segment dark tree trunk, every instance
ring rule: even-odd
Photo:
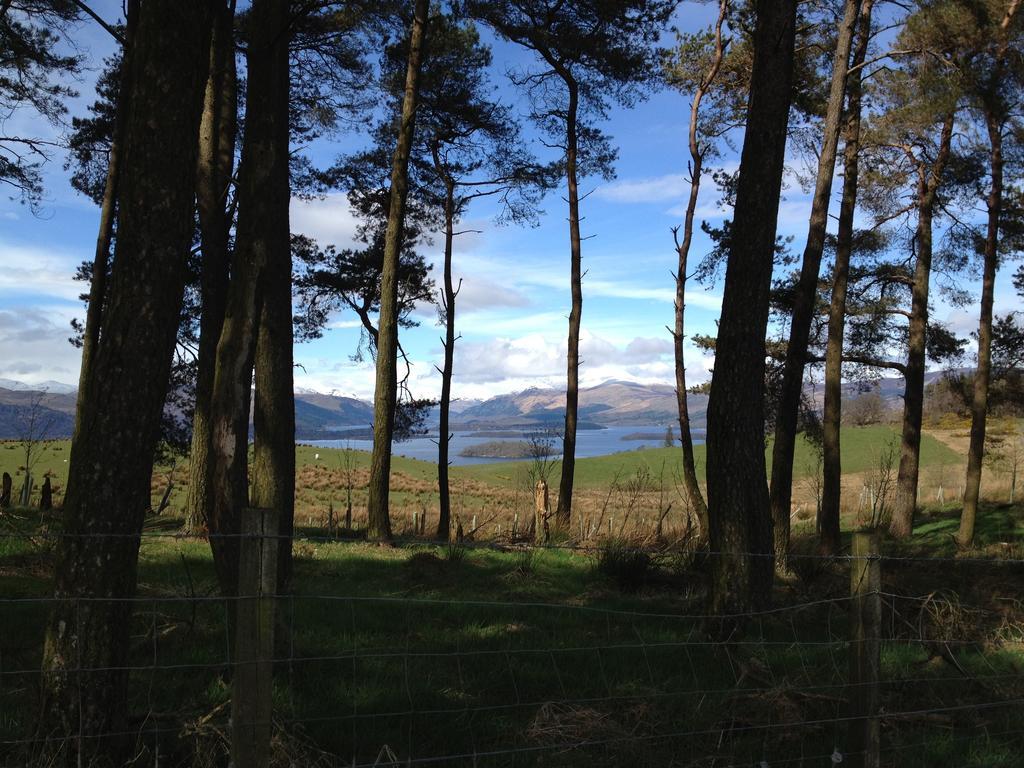
[[[945,119],[942,127],[938,152],[930,169],[921,160],[917,197],[918,222],[915,237],[917,256],[913,281],[911,313],[908,331],[908,355],[906,367],[901,452],[894,507],[889,533],[898,538],[908,537],[912,533],[917,502],[926,355],[926,338],[928,318],[928,300],[933,248],[932,225],[937,194],[950,152],[954,116],[951,112]]]
[[[261,94],[265,101],[266,113],[261,121],[263,147],[260,173],[259,196],[250,201],[258,207],[253,211],[252,247],[263,252],[263,272],[259,281],[260,313],[255,355],[254,460],[253,467],[252,506],[275,509],[278,514],[280,536],[277,578],[279,593],[285,593],[290,586],[295,484],[295,417],[293,371],[292,275],[289,220],[290,187],[289,170],[289,0],[267,0],[268,54],[260,74],[266,78]]]
[[[374,402],[374,434],[368,493],[368,538],[372,540],[391,540],[391,530],[389,514],[389,486],[394,418],[397,405],[398,305],[398,260],[401,244],[408,185],[408,165],[413,139],[422,53],[428,20],[429,0],[416,0],[411,30],[401,122],[392,166],[389,214],[382,270]]]
[[[445,236],[443,280],[443,308],[445,319],[444,358],[441,370],[442,386],[440,402],[438,454],[439,510],[437,538],[444,541],[449,539],[451,518],[449,476],[449,454],[450,432],[449,421],[452,377],[453,373],[454,348],[456,340],[455,319],[457,291],[453,283],[452,266],[454,228],[454,186],[449,179],[446,186],[445,211]]]
[[[792,79],[796,9],[796,0],[762,0],[758,1],[750,95],[731,240],[708,411],[707,472],[711,549],[718,554],[713,559],[711,605],[714,611],[744,610],[752,601],[760,603],[769,600],[774,571],[771,522],[764,453],[764,394],[765,342],[779,200],[782,179]]]
[[[843,17],[839,28],[815,187],[799,281],[796,289],[784,370],[781,396],[777,411],[770,491],[776,557],[783,566],[787,563],[790,533],[793,462],[810,328],[816,307],[820,267],[825,241],[852,42],[860,0],[845,0]]]
[[[47,511],[52,510],[52,486],[50,477],[46,475],[40,493],[40,503],[39,507],[41,511]]]
[[[200,338],[199,342],[188,494],[186,504],[186,531],[194,533],[206,526],[210,517],[212,469],[211,438],[211,402],[216,361],[216,351],[222,328],[227,300],[230,261],[229,246],[231,216],[227,209],[228,192],[233,171],[237,113],[237,103],[233,27],[234,10],[226,6],[218,10],[210,51],[210,72],[207,80],[200,131],[197,176],[197,199],[202,253]]]
[[[113,239],[117,206],[119,175],[129,103],[131,49],[138,21],[139,0],[131,0],[126,7],[126,24],[120,76],[119,98],[115,108],[113,136],[108,158],[107,174],[101,206],[99,228],[93,262],[90,288],[82,346],[77,414],[81,413],[81,404],[90,397],[89,387],[91,379],[92,363],[99,340],[104,304],[106,299],[110,252]],[[76,419],[76,432],[81,423]]]
[[[127,667],[131,621],[130,599],[135,595],[138,548],[144,513],[150,504],[150,478],[177,331],[193,228],[193,202],[198,130],[212,16],[210,3],[203,0],[147,0],[140,14],[125,95],[133,105],[127,116],[120,173],[117,235],[111,280],[99,338],[88,373],[89,397],[79,402],[79,426],[73,442],[64,507],[64,535],[58,544],[54,594],[58,601],[48,621],[43,660],[41,736],[66,740],[50,742],[60,753],[52,762],[68,765],[123,764],[127,742],[121,735],[128,729]]]
[[[578,136],[577,123],[578,101],[578,84],[566,72],[563,77],[568,88],[566,172],[568,197],[571,261],[571,303],[567,349],[567,380],[561,473],[555,518],[556,526],[561,530],[568,530],[570,525],[574,480],[579,388],[579,343],[582,307],[582,295],[581,244],[577,171],[578,159]]]
[[[980,492],[991,366],[992,323],[995,279],[998,266],[999,230],[1002,205],[1003,178],[1002,135],[1002,120],[989,108],[985,113],[990,148],[991,186],[987,201],[988,213],[978,337],[978,363],[975,373],[972,406],[972,418],[963,508],[957,540],[960,545],[968,546],[973,542]]]
[[[849,73],[846,134],[843,159],[844,176],[837,234],[837,240],[829,314],[828,335],[826,350],[823,428],[823,482],[821,512],[817,523],[819,537],[819,548],[822,554],[835,554],[840,550],[841,470],[841,396],[842,358],[849,271],[851,257],[858,184],[862,95],[862,68],[871,34],[871,19],[873,0],[863,0],[860,11],[856,45],[852,65],[855,69]]]
[[[213,464],[209,524],[214,562],[222,592],[228,596],[237,592],[238,564],[238,540],[241,510],[249,504],[248,471],[248,428],[254,361],[264,315],[263,302],[280,300],[267,292],[281,290],[281,286],[265,287],[280,276],[280,246],[282,177],[287,188],[287,134],[282,143],[281,126],[287,119],[287,81],[281,82],[282,58],[287,66],[287,4],[282,0],[259,0],[252,5],[251,37],[247,53],[248,84],[245,132],[238,178],[238,219],[227,305],[218,346],[211,403]],[[270,334],[277,334],[279,308],[269,309]],[[267,500],[269,484],[261,485],[262,499]],[[287,212],[282,219],[287,239]],[[263,383],[264,395],[274,396]],[[282,90],[286,111],[282,118]],[[291,382],[291,369],[284,375]],[[290,283],[290,274],[285,280],[285,289]]]
[[[724,57],[724,45],[722,30],[728,8],[728,0],[720,0],[718,17],[715,28],[715,52],[708,70],[696,89],[691,106],[688,134],[688,146],[691,158],[689,195],[684,220],[682,241],[677,243],[676,289],[674,307],[675,312],[673,334],[677,405],[683,463],[682,468],[684,485],[689,503],[698,521],[700,542],[707,542],[709,534],[708,508],[697,481],[690,421],[688,410],[684,352],[685,328],[685,288],[687,280],[688,257],[692,241],[696,209],[703,170],[704,154],[698,142],[698,127],[701,102],[717,76]]]

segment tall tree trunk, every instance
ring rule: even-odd
[[[231,6],[218,9],[210,51],[210,72],[207,80],[200,131],[196,194],[202,250],[201,284],[201,315],[188,493],[186,503],[186,531],[193,533],[205,526],[210,516],[212,470],[211,435],[211,401],[216,361],[216,351],[222,328],[227,300],[230,261],[229,246],[231,217],[227,209],[227,198],[233,170],[237,115],[237,102],[233,28],[234,12]]]
[[[571,304],[567,345],[567,380],[561,473],[555,519],[556,525],[560,530],[568,530],[570,525],[574,481],[579,392],[579,346],[582,306],[582,294],[581,243],[577,170],[578,162],[578,83],[566,72],[563,77],[568,88],[566,172],[568,197],[571,261]]]
[[[821,508],[817,525],[819,536],[819,548],[822,554],[835,554],[840,550],[841,468],[841,444],[840,440],[842,397],[842,359],[849,272],[852,250],[858,185],[862,95],[862,69],[871,35],[871,17],[874,0],[862,0],[857,33],[857,43],[848,77],[847,119],[843,161],[844,167],[842,197],[839,216],[826,348],[823,426],[823,483]]]
[[[454,349],[456,339],[455,320],[457,291],[453,285],[452,268],[454,225],[454,186],[450,180],[446,182],[445,213],[445,234],[442,305],[445,318],[444,358],[441,370],[442,386],[440,401],[438,455],[439,513],[437,538],[445,541],[449,540],[451,519],[449,477],[449,457],[450,429],[449,424],[451,389],[453,371]]]
[[[995,278],[998,267],[999,232],[1003,201],[1003,180],[1002,131],[1005,118],[1005,107],[999,98],[985,95],[985,116],[990,148],[991,186],[988,201],[988,216],[978,337],[979,347],[972,405],[972,421],[963,510],[957,540],[963,546],[969,546],[973,541],[979,499],[987,416],[991,363],[992,320]],[[1020,0],[1011,0],[1000,23],[995,66],[992,80],[998,87],[1005,72],[1010,26],[1021,5]]]
[[[140,14],[125,95],[133,106],[127,114],[119,180],[117,237],[108,297],[86,387],[91,395],[80,403],[79,426],[73,442],[64,508],[64,534],[58,543],[54,595],[57,600],[47,625],[43,659],[41,736],[57,738],[53,747],[61,752],[49,764],[90,765],[101,760],[117,766],[124,762],[128,727],[128,660],[132,598],[135,594],[139,537],[150,500],[150,478],[180,314],[193,226],[193,203],[197,137],[211,23],[210,3],[205,0],[147,0]]]
[[[987,200],[988,214],[978,335],[978,362],[974,379],[971,428],[963,507],[957,541],[962,546],[968,546],[973,542],[980,492],[991,366],[992,323],[995,281],[998,264],[999,230],[1002,205],[1003,175],[1002,138],[1002,122],[991,109],[986,109],[986,122],[990,146],[991,186]]]
[[[698,201],[703,168],[704,152],[699,145],[698,130],[700,107],[704,96],[716,78],[724,57],[724,44],[722,31],[730,0],[720,0],[718,16],[715,27],[715,43],[714,54],[710,65],[694,94],[689,118],[688,145],[691,159],[690,172],[690,189],[684,220],[682,242],[677,241],[676,289],[674,307],[675,312],[673,334],[677,405],[683,463],[683,478],[689,504],[697,517],[700,541],[706,542],[709,534],[708,509],[697,480],[690,421],[688,410],[684,352],[685,328],[685,288],[687,280],[688,256],[692,241],[696,206]]]
[[[401,121],[392,167],[389,212],[382,269],[374,402],[373,444],[368,491],[368,538],[372,540],[390,540],[389,489],[394,419],[397,403],[398,307],[398,261],[401,244],[408,185],[408,165],[413,139],[423,47],[427,32],[429,0],[416,0],[411,30]]]
[[[289,217],[290,190],[289,167],[289,0],[267,0],[268,54],[261,75],[266,79],[260,95],[265,99],[266,114],[261,121],[262,147],[260,195],[250,202],[258,206],[253,217],[252,246],[263,252],[263,272],[259,281],[260,311],[255,356],[254,451],[252,497],[253,506],[275,509],[279,516],[279,554],[277,571],[278,591],[285,594],[290,585],[295,486],[295,416],[293,370],[292,280]]]
[[[287,82],[281,83],[281,60],[287,58],[287,3],[283,0],[258,0],[252,4],[251,37],[246,55],[248,75],[246,121],[237,188],[238,218],[227,305],[218,343],[211,406],[213,462],[209,521],[214,563],[222,593],[231,596],[237,592],[240,511],[249,504],[248,461],[248,428],[255,356],[264,316],[263,301],[279,301],[275,295],[268,296],[267,282],[280,278],[281,184],[287,185],[287,135],[282,145],[281,123],[288,115],[281,116],[282,89],[287,100]],[[262,480],[261,500],[266,502],[273,486]],[[272,335],[279,332],[274,325],[279,309],[269,309]],[[287,232],[287,212],[282,218]],[[268,469],[262,465],[264,479]]]
[[[751,87],[722,308],[708,409],[707,474],[711,548],[717,554],[713,560],[711,606],[715,611],[743,610],[753,601],[761,604],[769,599],[774,574],[772,536],[764,452],[764,398],[765,342],[780,190],[784,160],[792,80],[796,7],[796,0],[758,0]]]
[[[908,331],[908,354],[905,379],[904,410],[901,443],[901,453],[890,533],[896,538],[904,538],[912,533],[917,502],[926,355],[926,341],[928,318],[928,300],[933,248],[932,226],[936,197],[950,152],[954,116],[952,112],[944,118],[938,151],[930,169],[921,161],[918,188],[918,220],[915,238],[917,257],[913,281],[911,313]]]
[[[81,404],[88,400],[93,360],[99,341],[103,310],[106,297],[111,244],[113,240],[118,194],[119,175],[129,103],[131,49],[138,21],[139,0],[131,0],[126,7],[126,25],[119,83],[118,100],[116,105],[112,140],[108,158],[107,174],[101,206],[99,228],[93,262],[89,296],[83,340],[76,414],[81,414]],[[81,427],[80,421],[76,418],[75,431]]]
[[[776,558],[784,567],[787,563],[790,534],[793,462],[810,328],[817,304],[819,272],[825,241],[852,42],[861,0],[845,0],[843,17],[839,28],[819,161],[800,276],[796,290],[784,368],[782,390],[777,412],[770,491]]]

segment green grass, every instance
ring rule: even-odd
[[[656,477],[664,465],[667,478],[673,477],[681,465],[681,451],[677,448],[649,448],[640,450],[618,452],[604,456],[580,459],[576,461],[575,484],[582,488],[595,488],[604,486],[617,474],[624,478],[633,475],[639,467],[646,466]],[[897,463],[900,435],[896,429],[886,424],[866,427],[843,428],[841,435],[842,445],[842,471],[849,474],[871,471],[878,466],[880,452],[890,445],[895,445]],[[454,467],[452,473],[456,477],[464,477],[495,483],[509,483],[529,465],[527,461],[473,465]],[[926,433],[922,436],[921,455],[921,468],[959,463],[963,460],[952,449]],[[802,438],[797,441],[794,459],[794,478],[807,477],[816,470],[816,457],[813,447]],[[706,450],[704,445],[698,445],[694,447],[695,461],[699,477],[703,479],[706,462]],[[771,444],[766,449],[767,470],[771,469]]]
[[[385,743],[401,757],[459,754],[591,740],[611,742],[591,747],[447,761],[451,765],[667,765],[680,756],[716,756],[716,764],[751,765],[808,756],[807,766],[823,764],[843,737],[843,726],[744,730],[749,725],[842,717],[846,663],[846,604],[847,572],[827,565],[811,584],[785,583],[778,589],[778,605],[822,599],[820,606],[751,621],[729,646],[717,642],[716,624],[689,616],[704,613],[705,566],[674,557],[659,557],[638,591],[599,571],[594,557],[565,550],[509,551],[470,548],[459,558],[431,545],[381,549],[364,543],[297,542],[293,597],[280,603],[274,710],[289,751],[306,755],[296,763],[314,765],[314,749],[372,764]],[[185,601],[141,605],[132,625],[131,711],[137,726],[174,730],[211,713],[211,723],[223,724],[230,695],[227,624],[223,603]],[[934,708],[1024,694],[1019,680],[983,690],[965,683],[907,639],[919,616],[901,605],[899,616],[887,614],[882,703],[887,712]],[[883,764],[920,768],[936,765],[1018,766],[1016,737],[977,738],[977,717],[966,711],[936,726],[925,721],[895,721],[885,729]],[[21,737],[31,728],[46,606],[32,603],[0,603],[0,739]],[[1024,575],[1018,567],[910,563],[887,566],[885,591],[923,595],[941,588],[958,591],[963,602],[998,610],[1012,622],[1024,622],[1011,602],[1024,588]],[[145,597],[203,597],[217,594],[208,545],[201,541],[145,539],[139,556],[139,593]],[[47,596],[53,555],[45,539],[0,537],[0,598]],[[576,485],[592,493],[643,468],[672,477],[680,450],[655,448],[578,461]],[[957,646],[959,662],[974,675],[1015,674],[1024,660],[1021,645],[995,640],[1006,629],[987,624],[974,628],[987,645]],[[1024,507],[986,505],[978,519],[979,554],[1019,554],[1024,535]],[[958,510],[949,505],[923,512],[911,544],[886,544],[890,553],[953,556]],[[327,487],[298,489],[340,512],[336,478],[345,457],[341,450],[297,446],[297,463],[314,480],[328,479]],[[895,430],[885,426],[843,430],[844,473],[871,472],[883,447],[899,438]],[[208,727],[191,738],[160,736],[161,765],[187,765],[196,749],[221,766],[224,742]],[[527,462],[453,467],[455,481],[507,489],[521,482]],[[56,441],[40,453],[35,475],[51,472],[59,488],[66,474],[67,442]],[[395,456],[395,475],[429,487],[437,472],[434,464]],[[922,442],[922,467],[959,465],[961,457],[927,434]],[[0,518],[4,533],[32,533],[38,523],[36,512]],[[1015,712],[996,709],[981,716],[992,734],[1016,728]],[[0,444],[0,469],[16,474],[22,455],[15,444]],[[431,492],[411,487],[393,493],[394,503],[429,504]],[[795,462],[797,479],[815,470],[811,448],[800,441]],[[178,464],[173,505],[182,502],[184,463]],[[176,530],[174,517],[151,520],[151,530]],[[21,756],[0,749],[0,765],[20,765]],[[152,764],[156,737],[142,737],[142,750]],[[352,451],[354,469],[366,470],[370,455]],[[170,467],[158,468],[153,491],[159,493]],[[154,672],[153,663],[185,668]],[[705,449],[697,447],[698,468],[703,471]]]
[[[575,486],[584,489],[605,488],[616,475],[627,479],[641,467],[647,467],[656,478],[664,466],[666,478],[672,478],[682,464],[679,448],[648,448],[621,452],[598,457],[579,459],[576,464]],[[843,473],[867,472],[877,467],[880,452],[889,444],[899,447],[899,434],[892,426],[880,425],[860,428],[843,428]],[[505,487],[515,484],[531,465],[527,461],[509,461],[484,464],[454,466],[450,472],[454,480],[467,479]],[[55,486],[62,488],[66,480],[70,445],[68,440],[41,443],[34,468],[38,486],[44,474],[51,473]],[[296,445],[296,467],[319,466],[333,470],[341,469],[343,462],[343,449]],[[922,438],[921,468],[959,464],[963,458],[933,437],[925,433]],[[436,464],[395,455],[392,460],[392,470],[418,481],[433,482],[436,478]],[[15,490],[20,486],[24,454],[17,442],[0,442],[0,472],[9,471],[15,479]],[[815,471],[816,461],[813,449],[804,439],[797,441],[794,463],[794,478],[806,477]],[[364,470],[369,467],[369,452],[352,448],[351,455],[354,468]],[[703,477],[706,460],[705,447],[699,444],[695,449],[695,459],[699,475]],[[165,464],[156,469],[157,480],[161,485],[171,467]],[[180,478],[183,473],[187,460],[177,459],[175,473]],[[766,460],[770,472],[771,448],[766,449]],[[172,496],[173,501],[180,502],[183,498],[177,493]]]
[[[293,596],[278,603],[278,663],[275,669],[275,713],[290,750],[307,750],[297,764],[313,765],[310,746],[371,765],[385,743],[400,757],[462,754],[590,740],[612,742],[584,748],[446,761],[445,765],[518,766],[669,765],[673,759],[716,756],[716,764],[756,765],[806,756],[808,766],[828,764],[826,756],[845,741],[845,726],[815,726],[744,730],[748,726],[844,717],[847,569],[831,565],[810,592],[782,584],[775,598],[779,606],[821,600],[818,605],[761,617],[721,644],[716,622],[703,621],[705,571],[668,558],[640,592],[625,592],[597,569],[595,557],[564,550],[537,550],[529,560],[514,550],[470,549],[459,559],[432,545],[384,548],[362,543],[297,542]],[[222,725],[230,692],[225,611],[220,601],[141,604],[133,624],[132,674],[130,703],[148,765],[154,758],[152,728],[177,728],[214,711],[211,722]],[[1007,676],[983,687],[969,682],[910,640],[919,618],[908,601],[892,617],[886,608],[882,701],[885,712],[932,709],[1021,696],[1022,646],[998,641],[997,621],[973,621],[970,636],[985,643],[955,646],[958,660],[973,676]],[[893,720],[883,729],[883,764],[921,768],[938,765],[1013,766],[1019,752],[1015,737],[981,736],[979,721],[993,734],[1018,729],[1016,709],[954,712],[935,724],[924,719]],[[45,605],[0,603],[0,656],[4,680],[0,740],[20,736],[30,727]],[[940,588],[959,590],[963,604],[999,610],[1007,619],[1022,620],[1002,598],[1020,594],[1024,573],[1012,566],[935,565],[885,565],[884,591],[923,595]],[[208,546],[200,541],[145,539],[139,559],[139,595],[153,597],[214,595],[216,590]],[[52,561],[44,540],[0,538],[0,596],[45,596]],[[208,727],[193,738],[160,737],[163,765],[187,765],[193,748],[214,756],[224,745]],[[888,541],[886,553],[945,552],[943,538],[932,534],[956,518],[949,510],[923,517],[913,549]],[[981,541],[1024,528],[1024,507],[986,507],[978,523]],[[35,520],[7,517],[4,531],[33,533]],[[152,671],[154,665],[192,665],[179,670]],[[0,748],[0,764],[21,764]]]

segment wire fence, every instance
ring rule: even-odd
[[[199,554],[206,542],[166,531],[144,533],[138,595],[126,599],[86,595],[60,600],[49,595],[45,569],[58,532],[0,532],[0,765],[38,765],[59,746],[74,752],[88,739],[121,737],[134,744],[132,766],[227,766],[239,727],[263,727],[269,738],[271,766],[522,766],[669,765],[707,768],[854,765],[1024,766],[1024,610],[1012,597],[1024,583],[1024,560],[957,558],[798,555],[808,573],[770,608],[719,616],[701,607],[709,555],[689,559],[669,583],[634,596],[583,578],[575,585],[550,583],[574,572],[541,568],[529,548],[496,561],[493,546],[478,555],[424,548],[376,554],[329,537],[298,536],[296,546],[307,546],[290,594],[242,589],[243,597],[221,598]],[[63,672],[74,687],[113,671],[129,676],[129,727],[104,734],[47,731],[38,721],[41,643],[46,617],[60,601],[78,611],[106,603],[131,606],[130,650],[123,664],[93,666],[69,663]],[[266,716],[237,718],[238,682],[255,666],[270,670]],[[239,652],[250,632],[242,606],[273,606],[273,640],[263,656]],[[243,543],[274,543],[277,537],[242,534]],[[874,675],[858,672],[866,661],[877,666]]]

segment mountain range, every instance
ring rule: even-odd
[[[676,420],[675,390],[673,386],[612,380],[580,391],[579,425],[582,430],[614,426],[664,426]],[[0,439],[20,439],[25,433],[26,425],[34,412],[36,437],[69,437],[73,429],[76,401],[75,387],[56,382],[33,385],[0,378]],[[457,400],[452,403],[452,428],[459,431],[475,431],[493,429],[532,429],[561,425],[563,418],[564,391],[553,388],[532,388],[520,392],[500,395],[484,400]],[[296,391],[296,435],[298,439],[329,439],[344,431],[370,428],[373,420],[372,403],[355,398],[300,389]],[[899,406],[903,391],[903,378],[889,378],[871,382],[891,408]],[[688,397],[692,426],[700,430],[706,423],[707,395],[690,393]],[[856,382],[844,383],[844,397],[851,398],[864,391],[865,385]],[[821,405],[822,387],[810,388],[809,395]],[[428,427],[437,427],[437,408],[427,421]],[[929,372],[926,383],[939,378],[942,372]]]

